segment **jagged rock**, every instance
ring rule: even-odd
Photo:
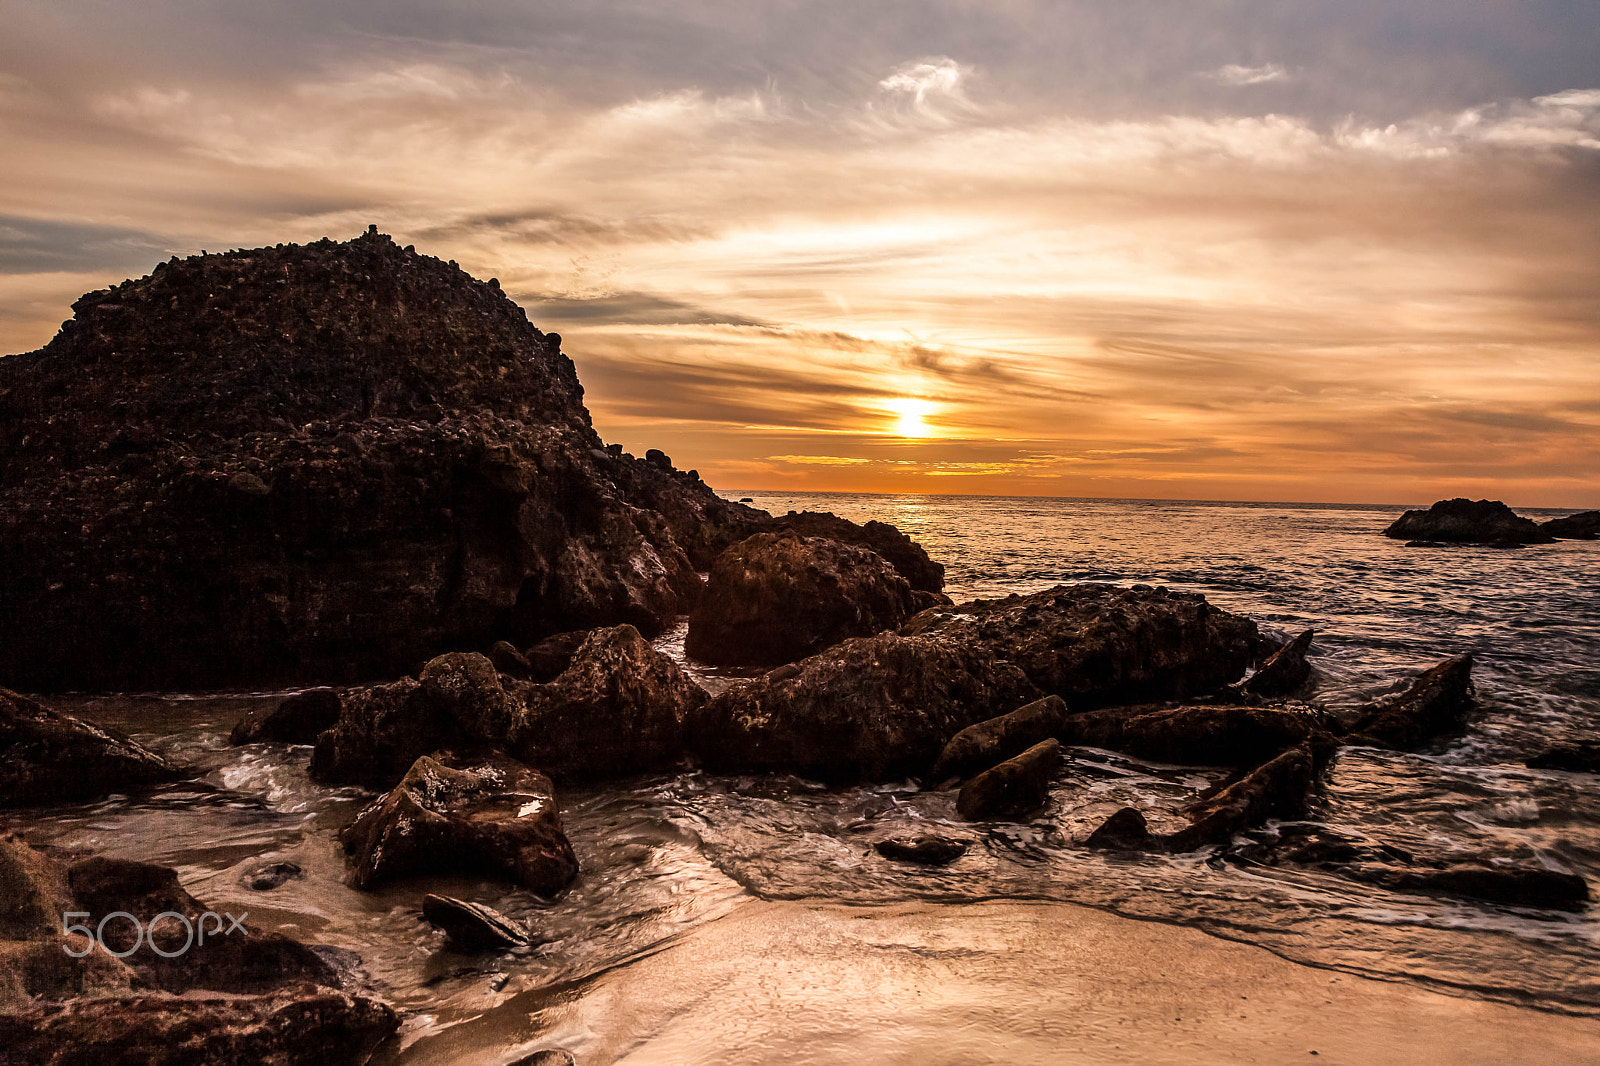
[[[140,791],[182,776],[181,771],[166,760],[123,735],[59,713],[19,694],[0,688],[0,808],[73,802],[98,798],[113,793]]]
[[[1437,502],[1426,510],[1408,510],[1383,532],[1387,538],[1434,543],[1526,544],[1551,542],[1555,538],[1532,520],[1518,516],[1502,502],[1485,500],[1473,501],[1457,498]]]
[[[1191,825],[1163,840],[1174,851],[1191,851],[1210,844],[1227,843],[1238,830],[1258,824],[1271,817],[1299,818],[1304,816],[1318,772],[1320,759],[1310,743],[1281,753],[1190,809]]]
[[[1476,863],[1460,863],[1437,867],[1395,867],[1358,863],[1340,871],[1355,879],[1404,892],[1450,895],[1502,904],[1574,911],[1583,911],[1591,897],[1585,879],[1579,875],[1530,866],[1493,866]]]
[[[1258,670],[1235,686],[1240,695],[1250,698],[1272,698],[1292,695],[1302,687],[1310,677],[1311,668],[1306,656],[1315,635],[1315,630],[1307,629],[1264,661]]]
[[[709,770],[740,772],[787,771],[828,780],[877,780],[918,771],[930,764],[949,737],[962,728],[1038,698],[1038,690],[1013,666],[999,662],[986,646],[953,644],[939,639],[883,634],[846,641],[801,663],[798,675],[780,680],[764,677],[733,685],[688,716],[686,730],[689,746]]]
[[[275,862],[262,864],[247,872],[241,877],[240,882],[243,886],[253,891],[269,891],[279,887],[291,880],[303,878],[303,869],[297,864],[290,862]]]
[[[1137,586],[1126,589],[1096,583],[1056,587],[1039,593],[933,609],[917,615],[900,630],[906,636],[924,636],[962,645],[983,643],[999,658],[1016,664],[1041,690],[1060,696],[1075,710],[1186,698],[1215,691],[1238,678],[1257,656],[1262,640],[1254,622],[1211,606],[1201,595]]]
[[[1143,851],[1160,850],[1163,845],[1159,838],[1153,835],[1142,812],[1132,807],[1124,807],[1115,812],[1085,840],[1084,846],[1092,849],[1123,851]]]
[[[1049,800],[1049,785],[1061,763],[1061,745],[1055,739],[1048,739],[1031,747],[1021,754],[975,776],[962,787],[958,796],[957,810],[968,821],[985,820],[1024,815],[1042,808]]]
[[[929,865],[945,865],[954,861],[965,853],[970,845],[968,841],[925,834],[920,836],[890,838],[878,841],[873,847],[879,854],[894,860]]]
[[[1549,536],[1562,539],[1593,540],[1600,536],[1600,511],[1587,511],[1556,519],[1549,520],[1540,524],[1540,529]]]
[[[945,746],[927,779],[937,782],[953,777],[967,777],[1020,754],[1041,741],[1057,736],[1065,725],[1069,711],[1059,696],[1048,696],[1009,713],[968,727],[957,733]]]
[[[523,655],[529,666],[528,679],[540,683],[546,683],[554,680],[567,669],[577,651],[587,639],[590,631],[586,630],[577,630],[553,635],[528,648]]]
[[[560,892],[577,875],[577,861],[563,831],[553,789],[547,777],[503,756],[492,756],[460,769],[426,755],[418,760],[395,789],[363,810],[340,834],[341,843],[355,860],[350,883],[359,888],[422,872],[435,873],[457,870],[499,874],[538,894],[549,896]]]
[[[1287,748],[1297,746],[1327,724],[1321,716],[1275,708],[1217,704],[1161,708],[1115,708],[1070,716],[1056,733],[1064,744],[1102,748],[1157,761],[1182,765],[1225,766],[1253,766],[1272,758]]]
[[[1574,745],[1553,748],[1526,761],[1525,765],[1530,768],[1594,774],[1600,773],[1600,743],[1585,742]]]
[[[884,559],[873,551],[838,542],[786,532],[758,534],[729,548],[713,563],[707,584],[690,619],[684,650],[693,658],[719,665],[774,665],[801,659],[848,638],[870,635],[900,626],[914,611],[911,585]]]
[[[444,931],[453,946],[468,951],[504,950],[525,945],[530,939],[527,929],[520,923],[487,906],[435,894],[427,894],[422,903],[423,918],[430,924]]]
[[[308,690],[291,695],[272,708],[252,710],[235,726],[230,735],[229,744],[235,746],[264,741],[298,744],[314,744],[321,733],[337,724],[341,707],[339,694],[334,689],[323,687]]]
[[[930,558],[921,546],[892,525],[872,520],[861,526],[827,512],[789,512],[772,520],[772,525],[779,529],[788,530],[806,537],[820,537],[869,549],[885,559],[906,579],[913,589],[938,594],[943,589],[944,566]]]
[[[1428,669],[1401,694],[1370,707],[1360,716],[1346,738],[1346,743],[1412,750],[1437,735],[1461,730],[1473,705],[1472,678],[1473,654],[1466,653],[1443,661]]]

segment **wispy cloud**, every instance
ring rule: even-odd
[[[1248,66],[1236,64],[1228,64],[1207,73],[1206,77],[1225,85],[1236,86],[1249,86],[1287,80],[1289,76],[1287,71],[1281,64],[1269,63],[1258,66]]]

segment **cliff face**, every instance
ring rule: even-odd
[[[37,352],[0,359],[0,682],[27,690],[200,687],[393,676],[436,652],[508,638],[521,645],[552,631],[627,622],[650,634],[691,606],[716,552],[769,521],[765,514],[719,499],[694,475],[607,449],[593,430],[573,364],[499,289],[373,231],[353,241],[258,249],[165,262],[149,277],[84,296],[55,340]]]

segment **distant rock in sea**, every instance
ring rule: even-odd
[[[1592,540],[1600,538],[1600,511],[1586,511],[1562,518],[1550,520],[1540,524],[1540,529],[1552,537],[1563,539]]]
[[[1473,501],[1457,498],[1438,502],[1426,510],[1416,509],[1407,511],[1384,531],[1386,537],[1429,544],[1467,543],[1506,546],[1552,542],[1554,537],[1532,520],[1517,515],[1502,502],[1485,500]]]

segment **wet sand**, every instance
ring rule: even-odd
[[[1178,926],[1130,920],[1079,905],[1018,902],[860,907],[751,902],[731,915],[686,934],[655,953],[578,985],[524,993],[468,1023],[426,1037],[385,1061],[413,1064],[504,1064],[535,1048],[566,1047],[582,1066],[720,1066],[864,1063],[945,1066],[976,1064],[1177,1064],[1318,1062],[1368,1066],[1591,1064],[1600,1061],[1600,1021],[1438,993],[1414,984],[1379,981],[1298,965],[1260,949]]]

